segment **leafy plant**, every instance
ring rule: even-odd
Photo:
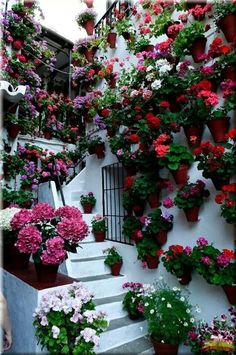
[[[101,216],[101,215],[98,214],[94,216],[91,222],[92,230],[93,232],[100,231],[105,231],[107,230],[106,221],[106,217]]]
[[[102,311],[96,311],[95,304],[91,295],[81,282],[75,282],[64,289],[54,290],[43,295],[38,307],[35,311],[33,324],[36,330],[35,334],[41,346],[46,348],[50,354],[71,354],[75,355],[94,354],[94,347],[99,345],[99,335],[108,327],[108,322],[105,318],[105,313]],[[56,303],[58,308],[53,307]]]
[[[165,214],[163,214],[160,208],[157,208],[149,213],[148,216],[149,217],[148,224],[146,229],[146,233],[151,235],[155,235],[156,234],[160,231],[170,231],[173,227],[173,215]]]
[[[121,263],[123,260],[122,256],[120,255],[114,246],[113,247],[102,250],[104,251],[102,252],[107,254],[105,259],[104,262],[106,265],[111,266],[117,263]]]
[[[169,149],[167,152],[164,156],[160,158],[159,163],[160,167],[166,167],[171,170],[177,170],[181,164],[189,164],[193,162],[194,160],[193,156],[190,151],[186,147],[176,143],[172,143],[169,145]]]
[[[201,180],[197,180],[196,183],[190,183],[192,182],[187,183],[180,188],[177,193],[176,197],[174,198],[174,202],[177,207],[181,209],[190,208],[195,206],[199,206],[204,203],[204,198],[206,198],[210,196],[209,190],[205,189],[205,183]]]
[[[124,221],[122,228],[124,236],[126,236],[132,239],[132,237],[134,237],[136,233],[136,232],[140,230],[142,226],[142,223],[141,223],[139,218],[135,216],[128,216]]]
[[[80,201],[81,205],[89,204],[93,206],[95,205],[96,201],[96,199],[93,193],[91,192],[90,192],[86,195],[81,195],[80,197]]]
[[[162,262],[167,271],[174,275],[178,278],[181,278],[186,271],[191,273],[193,269],[192,261],[191,256],[191,248],[187,246],[187,247],[183,248],[183,246],[179,245],[173,245],[169,246],[168,250],[163,253]]]
[[[216,203],[220,204],[221,215],[225,218],[226,222],[232,224],[236,224],[236,183],[231,183],[227,185],[224,185],[221,190],[223,191],[221,193],[216,195],[215,198]]]
[[[219,21],[219,20],[227,15],[232,13],[236,13],[236,6],[234,2],[233,1],[223,0],[216,0],[214,3],[214,10],[213,14],[216,25]]]
[[[136,317],[142,316],[144,311],[144,306],[143,297],[145,293],[143,286],[143,284],[138,282],[127,282],[122,285],[123,289],[128,289],[128,292],[126,293],[122,302],[123,307],[131,316]]]
[[[144,237],[136,244],[136,248],[138,253],[138,259],[143,260],[141,261],[146,261],[146,256],[149,255],[150,255],[157,258],[160,256],[162,249],[158,246],[156,242],[149,237]]]
[[[159,342],[170,344],[178,344],[185,340],[186,340],[188,332],[192,327],[194,320],[192,313],[192,307],[188,300],[188,296],[183,294],[177,287],[173,287],[172,289],[163,283],[154,283],[149,292],[144,298],[145,306],[144,314],[148,324],[148,331],[152,338]]]
[[[97,14],[92,8],[86,8],[86,9],[81,11],[76,17],[76,20],[79,26],[83,26],[85,22],[90,21],[88,20],[93,20],[93,22],[96,18]]]
[[[31,206],[33,198],[33,194],[31,191],[23,190],[19,190],[15,191],[4,187],[3,189],[2,187],[2,197],[3,201],[8,203],[11,204],[15,204],[19,206],[19,207],[26,208]]]

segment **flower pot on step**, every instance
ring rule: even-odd
[[[229,127],[229,118],[225,117],[217,119],[215,119],[208,121],[207,120],[207,125],[211,133],[215,143],[225,142],[227,140],[226,135],[228,133]]]
[[[85,204],[81,207],[83,207],[83,212],[86,214],[92,213],[93,207],[91,204]]]
[[[120,263],[116,263],[112,265],[111,266],[111,272],[113,276],[118,276],[120,275],[120,271],[122,266],[122,262],[118,262]]]
[[[34,264],[36,272],[36,277],[38,282],[43,283],[52,283],[52,284],[56,282],[56,280],[58,272],[59,265],[58,264],[54,265],[45,265],[40,263],[36,263],[36,261]]]
[[[116,47],[116,43],[117,33],[113,32],[109,32],[107,36],[107,41],[110,47],[111,49],[112,47],[112,49]]]
[[[181,164],[177,170],[171,170],[173,177],[177,185],[178,184],[185,184],[188,180],[188,165],[186,164]]]
[[[83,27],[86,31],[88,36],[91,35],[93,35],[94,27],[94,20],[90,20],[86,21],[83,25]]]
[[[186,218],[188,222],[197,222],[198,220],[199,213],[200,207],[201,206],[196,206],[189,208],[185,208],[184,211]]]
[[[230,304],[235,305],[236,305],[236,284],[234,285],[224,285],[222,286],[227,297]]]
[[[95,237],[96,242],[103,242],[105,239],[105,231],[93,231],[93,233]]]
[[[153,345],[155,353],[155,355],[176,355],[178,354],[178,350],[179,344],[171,344],[161,343],[157,341],[153,338],[151,336],[151,341]]]
[[[202,61],[203,59],[198,58],[205,53],[205,49],[207,40],[205,37],[199,37],[195,39],[190,49],[190,52],[192,56],[195,63],[198,63]]]
[[[217,24],[224,34],[225,37],[228,42],[232,42],[235,40],[236,34],[236,13],[231,13],[220,19]]]

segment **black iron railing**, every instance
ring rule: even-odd
[[[122,230],[123,224],[126,214],[122,204],[122,196],[124,188],[124,169],[120,163],[114,163],[116,164],[109,165],[102,168],[102,176],[103,198],[103,215],[107,217],[107,227],[108,227],[106,239],[116,242],[133,245],[133,243],[128,238],[123,235]]]

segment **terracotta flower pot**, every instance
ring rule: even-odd
[[[135,216],[139,217],[143,215],[144,211],[144,205],[142,204],[135,204],[133,207],[133,211],[135,215]]]
[[[229,65],[222,71],[222,75],[223,79],[227,80],[228,79],[234,81],[236,81],[236,65]]]
[[[95,52],[94,48],[86,48],[85,52],[84,50],[84,55],[87,60],[89,63],[93,62],[93,60],[96,50]]]
[[[198,220],[198,218],[200,206],[196,206],[189,208],[185,208],[184,211],[186,218],[188,222],[197,222]]]
[[[159,231],[155,236],[155,239],[157,243],[161,246],[167,242],[167,238],[168,232],[163,230]]]
[[[142,316],[142,314],[140,313],[133,314],[133,313],[128,312],[128,317],[132,320],[137,320],[141,318]]]
[[[181,164],[177,170],[171,170],[173,177],[177,185],[178,184],[183,184],[187,183],[188,179],[188,165],[186,164]]]
[[[185,285],[189,284],[192,279],[192,269],[191,267],[187,268],[187,266],[183,271],[183,273],[181,277],[179,278],[179,282],[181,285]]]
[[[113,276],[118,276],[120,275],[120,271],[122,266],[122,262],[118,262],[120,263],[116,263],[112,265],[111,266],[111,272]]]
[[[83,210],[85,214],[87,214],[92,213],[93,207],[91,204],[85,204],[81,207],[83,207]]]
[[[88,8],[92,8],[93,6],[94,0],[84,0],[84,2]]]
[[[225,37],[228,42],[233,42],[236,36],[236,25],[235,27],[236,19],[236,13],[233,13],[229,14],[219,20],[217,26],[221,29],[224,34]]]
[[[107,41],[110,47],[111,48],[115,48],[116,44],[117,33],[113,32],[109,32],[107,36]]]
[[[83,26],[86,31],[88,36],[91,35],[93,35],[94,25],[94,20],[90,20],[86,21],[83,25]]]
[[[159,261],[158,257],[153,257],[152,255],[148,254],[147,253],[145,260],[149,269],[156,269],[158,267]]]
[[[195,148],[199,146],[201,142],[203,132],[203,128],[204,128],[202,124],[198,125],[190,125],[184,126],[184,132],[186,136],[188,143],[190,147]],[[195,137],[196,139],[193,138]]]
[[[110,78],[108,82],[108,86],[111,88],[115,88],[116,86],[116,80],[115,76],[114,76]]]
[[[35,264],[36,275],[37,281],[43,283],[55,283],[56,281],[59,265],[45,265],[40,263],[36,263],[35,261],[34,266]]]
[[[235,305],[236,303],[236,284],[234,285],[224,285],[222,286],[227,297],[230,304]]]
[[[224,118],[215,119],[208,121],[207,120],[207,125],[211,133],[215,143],[225,142],[227,140],[226,135],[229,129],[229,119],[226,117],[222,117]]]
[[[7,127],[8,133],[10,138],[15,139],[20,131],[21,127],[20,124],[13,124],[11,123],[8,127],[8,129]]]
[[[151,341],[153,345],[154,349],[156,355],[176,355],[178,354],[178,350],[179,344],[171,344],[161,343],[157,341],[151,337]]]
[[[202,59],[199,59],[199,55],[200,57],[203,53],[204,55],[207,39],[204,37],[199,37],[195,39],[190,49],[190,52],[192,56],[195,63],[198,63],[202,61]]]
[[[93,233],[95,237],[96,242],[103,242],[105,239],[105,231],[93,231]]]
[[[151,208],[157,208],[159,205],[160,204],[159,199],[159,193],[150,193],[148,197],[148,202]]]
[[[103,143],[100,143],[96,144],[94,148],[95,150],[95,154],[96,154],[98,159],[103,159],[105,156],[105,152],[104,154],[105,148],[105,144]]]
[[[154,45],[148,44],[150,45],[147,45],[143,46],[141,51],[150,52],[152,52],[154,49]]]
[[[45,131],[43,133],[45,139],[51,140],[49,139],[53,138],[51,136],[51,132]]]

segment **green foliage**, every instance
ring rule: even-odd
[[[181,164],[189,164],[193,162],[194,161],[193,156],[189,150],[189,149],[184,146],[181,145],[176,143],[171,143],[168,151],[163,158],[160,158],[159,162],[159,166],[168,168],[170,170],[177,170]]]
[[[135,32],[133,24],[130,18],[126,16],[121,19],[122,20],[117,20],[115,23],[114,27],[118,35],[122,35],[127,32],[131,34],[133,34]]]
[[[136,231],[141,229],[142,225],[138,217],[134,216],[128,216],[124,221],[122,228],[124,236],[131,238],[133,233]]]
[[[80,197],[80,201],[81,205],[89,204],[93,206],[96,204],[96,199],[93,193],[91,192],[90,192],[86,195],[81,195]]]
[[[20,207],[24,208],[26,207],[30,207],[31,204],[33,199],[33,193],[30,191],[24,190],[20,190],[16,191],[6,188],[2,188],[2,199],[7,202],[16,204]]]
[[[129,291],[126,293],[122,302],[123,308],[132,316],[137,317],[142,316],[143,312],[143,301],[144,293],[143,284],[139,283],[128,283],[130,282],[123,284],[123,288],[129,288]]]
[[[146,232],[147,234],[154,235],[158,233],[160,231],[170,231],[173,227],[173,215],[169,215],[168,217],[163,216],[162,212],[160,208],[157,208],[149,213],[148,216],[150,219],[149,223],[147,227]]]
[[[151,24],[152,34],[153,36],[157,37],[161,35],[165,34],[166,27],[169,23],[173,22],[171,15],[172,11],[168,8],[165,8],[160,15],[156,17],[154,22]]]
[[[107,249],[102,252],[107,254],[105,259],[104,262],[106,265],[111,266],[117,263],[119,263],[123,261],[123,260],[122,256],[118,253],[115,247],[114,246],[112,247]]]
[[[173,50],[176,56],[180,58],[181,58],[185,55],[190,53],[190,49],[193,43],[196,39],[200,37],[204,37],[204,26],[201,22],[195,21],[191,24],[191,25],[182,29],[178,34],[176,38],[173,42]]]
[[[105,231],[107,230],[106,221],[106,217],[103,217],[99,215],[95,215],[97,216],[94,216],[91,222],[92,230],[93,232],[100,231]]]
[[[79,26],[83,26],[85,22],[90,21],[88,20],[92,20],[95,21],[97,14],[92,8],[88,8],[84,10],[79,14],[77,15],[76,20]]]
[[[138,36],[134,36],[136,37],[132,40],[128,42],[127,46],[129,50],[134,52],[134,54],[135,54],[144,50],[144,47],[150,44],[150,37],[146,35],[140,35]]]
[[[216,23],[218,23],[219,20],[227,15],[232,13],[236,13],[236,5],[233,1],[227,0],[216,0],[214,3],[214,10],[213,15]]]
[[[180,188],[177,193],[175,199],[174,197],[174,202],[177,207],[181,209],[189,208],[202,205],[204,201],[204,198],[206,198],[210,195],[209,191],[205,188],[205,184],[202,180],[197,180],[196,183],[187,183]]]
[[[11,155],[6,153],[3,153],[2,159],[3,163],[5,178],[7,179],[14,178],[21,173],[23,167],[25,163],[23,159],[20,157],[18,153],[15,153]]]
[[[191,272],[193,268],[191,255],[191,251],[190,250],[188,251],[189,248],[184,248],[180,245],[172,245],[170,246],[169,246],[168,250],[164,252],[162,259],[163,264],[167,271],[174,275],[178,278],[181,278],[184,273],[187,272]]]
[[[172,289],[164,284],[159,284],[155,283],[150,293],[150,294],[145,297],[144,296],[145,308],[144,314],[147,320],[149,333],[156,341],[171,344],[178,344],[185,340],[189,331],[192,327],[193,316],[191,315],[192,307],[189,303],[187,296],[183,295],[179,289],[175,287]]]
[[[160,249],[160,248],[154,240],[149,237],[143,237],[136,245],[138,255],[138,259],[145,261],[146,259],[146,255],[148,254],[154,257],[158,257],[158,252]]]

